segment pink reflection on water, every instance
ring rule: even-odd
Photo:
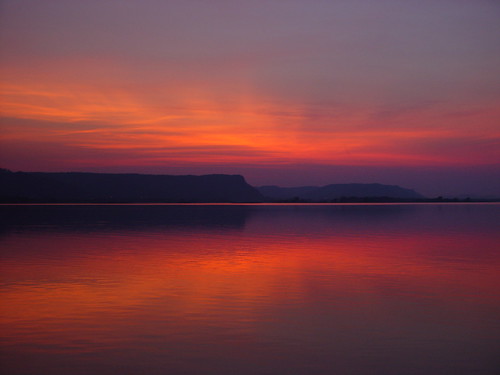
[[[80,373],[112,366],[101,373],[120,373],[111,363],[123,363],[135,370],[147,368],[150,373],[167,369],[189,373],[230,373],[230,367],[242,373],[251,373],[249,364],[259,359],[268,371],[296,368],[318,372],[331,369],[326,358],[332,358],[342,373],[358,370],[357,357],[362,355],[365,366],[382,366],[384,356],[418,367],[421,354],[428,357],[423,363],[429,365],[433,351],[449,350],[444,360],[471,359],[470,346],[481,344],[480,352],[474,352],[474,361],[487,360],[499,333],[496,317],[500,315],[500,256],[492,257],[499,241],[499,235],[477,235],[472,232],[439,234],[433,231],[408,231],[394,234],[374,230],[361,235],[355,232],[289,231],[285,221],[279,230],[264,230],[263,220],[248,221],[244,230],[225,231],[197,228],[188,233],[183,229],[128,232],[46,233],[42,231],[12,233],[3,240],[3,247],[8,250],[2,264],[2,361],[7,373],[28,373],[34,369],[52,369],[48,373],[64,373],[64,366],[82,365]],[[488,257],[466,257],[472,246]]]

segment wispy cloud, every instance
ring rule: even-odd
[[[182,166],[237,165],[327,165],[428,166],[483,165],[498,162],[500,107],[500,50],[498,46],[500,4],[484,0],[403,1],[393,0],[319,1],[177,1],[67,1],[48,4],[33,0],[7,1],[2,4],[4,13],[0,27],[1,71],[0,80],[2,163],[27,166],[69,168],[76,164],[88,168],[105,168],[119,165],[139,168],[162,164]]]

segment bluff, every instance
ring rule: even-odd
[[[425,198],[422,195],[413,190],[400,187],[396,185],[387,185],[375,183],[367,184],[351,183],[353,184],[332,184],[324,186],[281,187],[277,186],[262,186],[257,188],[263,196],[268,199],[277,201],[282,200],[301,200],[314,202],[344,200],[365,198],[374,200],[381,199],[387,199],[412,200]]]
[[[241,175],[225,175],[219,174],[195,176],[191,175],[164,175],[130,174],[82,173],[77,172],[59,173],[29,172],[13,172],[6,170],[0,170],[0,202],[7,203],[22,203],[123,203],[131,202],[144,203],[172,203],[191,202],[195,203],[214,202],[263,202],[263,196],[253,187],[249,185]]]

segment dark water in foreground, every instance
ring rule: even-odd
[[[499,374],[500,366],[500,204],[453,204],[445,205],[243,205],[161,206],[0,206],[1,286],[1,374],[218,374],[395,374]]]

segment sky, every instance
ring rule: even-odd
[[[500,196],[500,2],[496,0],[299,0],[0,0],[0,166],[16,171],[73,171],[125,173],[192,174],[230,173],[244,175],[249,184],[292,186],[358,182],[395,184],[414,189],[428,196]]]

